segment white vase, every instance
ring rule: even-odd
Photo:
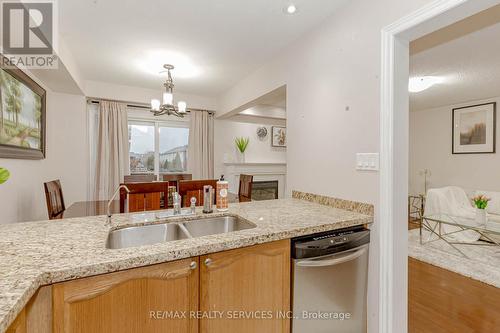
[[[485,225],[486,223],[486,211],[487,210],[483,209],[476,208],[476,216],[475,220],[478,225]]]
[[[241,153],[240,151],[237,151],[237,159],[238,163],[245,163],[245,153]]]

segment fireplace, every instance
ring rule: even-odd
[[[253,175],[253,183],[256,190],[260,190],[262,185],[269,190],[264,193],[260,191],[255,196],[256,200],[263,200],[262,193],[266,199],[276,199],[275,189],[276,183],[278,188],[277,195],[278,199],[285,197],[286,189],[286,163],[224,163],[225,167],[225,177],[229,182],[229,192],[234,193],[238,193],[239,189],[239,180],[241,174]],[[256,193],[253,190],[252,194]]]
[[[276,180],[272,181],[252,181],[252,200],[269,200],[278,199],[278,188],[279,182]]]

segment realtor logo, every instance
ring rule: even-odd
[[[56,34],[55,5],[54,1],[31,1],[27,2],[21,1],[4,1],[1,2],[2,33],[1,31],[1,51],[4,56],[2,60],[2,66],[7,66],[11,65],[29,68],[57,68],[57,58],[54,47]]]

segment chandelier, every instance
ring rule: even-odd
[[[162,102],[157,99],[151,99],[151,111],[154,116],[167,115],[173,115],[179,117],[184,117],[187,111],[187,105],[185,101],[179,101],[175,106],[173,99],[173,91],[174,85],[173,80],[171,74],[171,70],[174,70],[174,65],[166,64],[163,66],[166,70],[167,74],[167,78],[164,84],[165,90],[162,97]]]

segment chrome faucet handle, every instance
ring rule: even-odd
[[[196,204],[197,200],[196,197],[191,197],[190,202],[191,204],[190,209],[191,207],[191,214],[195,214],[196,210]]]

